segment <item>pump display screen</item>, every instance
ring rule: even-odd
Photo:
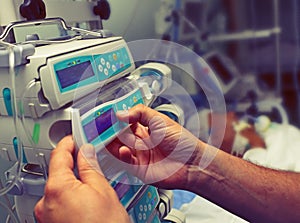
[[[93,141],[96,137],[100,135],[112,126],[117,122],[117,118],[116,117],[113,109],[112,108],[101,114],[95,119],[88,123],[84,126],[83,127],[85,133],[88,141],[89,142]]]
[[[133,198],[135,193],[136,193],[135,188],[138,187],[137,189],[141,186],[139,185],[133,185],[132,186],[130,177],[125,173],[121,173],[121,175],[117,176],[116,179],[110,182],[111,185],[115,191],[121,203],[126,207],[129,203],[132,198]]]
[[[130,188],[130,183],[128,178],[125,174],[123,175],[122,176],[114,186],[113,184],[113,187],[117,194],[119,199],[121,200],[129,190]]]
[[[89,78],[95,76],[95,74],[92,68],[91,62],[89,61],[84,61],[86,62],[79,63],[75,65],[59,70],[56,70],[56,73],[62,89],[73,85],[80,82],[81,81]]]

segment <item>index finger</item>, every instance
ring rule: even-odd
[[[146,106],[142,104],[139,104],[135,106],[127,111],[118,111],[116,114],[119,120],[132,124],[132,123],[136,123],[138,122],[142,124],[144,126],[149,126],[151,121],[154,118],[152,117],[158,116],[162,118],[163,120],[168,121],[169,121],[168,117],[157,111]]]
[[[74,165],[73,154],[75,150],[74,142],[72,138],[72,136],[66,136],[60,141],[55,149],[51,152],[51,156],[49,166],[49,178],[63,176],[65,181],[67,176],[72,177],[70,178],[75,178],[75,176],[73,172]]]

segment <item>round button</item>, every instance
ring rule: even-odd
[[[146,213],[143,213],[143,220],[146,220],[147,216],[146,217]]]
[[[148,204],[148,209],[150,212],[152,208],[151,204]]]
[[[147,212],[147,205],[144,205],[144,211]]]
[[[104,72],[104,73],[107,77],[108,75],[108,71],[105,67]]]
[[[143,217],[141,213],[138,214],[138,219],[141,220],[142,220]]]
[[[114,73],[116,70],[116,66],[114,65],[112,65],[112,69]]]
[[[114,52],[113,57],[113,59],[116,61],[118,57],[117,56]]]
[[[103,72],[103,67],[104,66],[100,65],[99,64],[98,69],[100,72]]]
[[[143,209],[143,205],[140,205],[139,208],[139,209],[142,213]]]
[[[106,62],[106,65],[107,69],[111,69],[109,68],[111,67],[109,62]]]
[[[101,58],[100,61],[102,65],[105,65],[105,59],[103,58]]]

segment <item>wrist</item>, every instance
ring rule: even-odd
[[[198,141],[198,142],[194,152],[191,158],[187,164],[186,182],[184,190],[188,190],[197,193],[197,188],[201,187],[205,180],[202,173],[203,168],[201,168],[203,162],[204,162],[203,158],[205,153],[209,148],[207,147],[211,147],[209,145],[199,140]]]
[[[215,159],[220,159],[220,155],[224,154],[229,155],[222,151],[210,145],[204,143],[200,141],[196,150],[197,154],[195,158],[192,163],[188,166],[187,171],[187,177],[186,190],[193,192],[199,195],[202,195],[211,193],[212,185],[215,182],[223,181],[224,177],[221,173],[219,163],[223,162]]]

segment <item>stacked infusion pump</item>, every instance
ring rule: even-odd
[[[165,77],[169,77],[171,71],[167,66],[157,63],[146,64],[136,69],[127,45],[121,37],[106,37],[101,33],[76,30],[76,35],[56,40],[36,40],[18,44],[5,41],[15,27],[22,28],[22,23],[17,23],[8,26],[2,35],[0,46],[0,154],[2,159],[15,162],[14,166],[5,172],[8,193],[14,195],[16,212],[21,223],[34,223],[33,207],[43,194],[44,186],[47,179],[47,171],[51,151],[64,136],[72,134],[78,148],[85,143],[90,143],[95,146],[101,165],[109,166],[110,162],[105,162],[104,147],[129,125],[121,122],[115,116],[116,111],[128,109],[133,106],[141,103],[150,106],[156,96],[168,85]],[[113,170],[114,168],[106,167],[105,170],[109,176],[108,179],[118,195],[121,202],[128,212],[133,222],[161,222],[169,207],[161,208],[159,191],[154,187],[138,183],[139,180],[127,173]],[[58,19],[63,29],[67,29],[63,21]],[[38,25],[45,21],[31,22]],[[165,212],[161,213],[159,209]]]

